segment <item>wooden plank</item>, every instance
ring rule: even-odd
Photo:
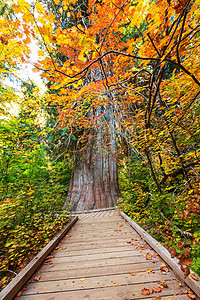
[[[107,287],[114,284],[116,286],[131,284],[140,284],[141,282],[146,283],[153,283],[153,285],[159,281],[163,280],[168,281],[174,279],[174,275],[169,273],[166,275],[161,274],[160,270],[156,270],[155,273],[147,274],[146,272],[136,273],[132,277],[128,272],[124,274],[113,274],[112,276],[108,275],[85,277],[80,279],[78,278],[60,280],[56,280],[48,282],[39,281],[35,282],[31,282],[28,289],[24,291],[23,295],[48,293],[64,291],[73,291],[74,289],[78,290],[82,288],[83,285],[87,289],[91,289],[98,288]]]
[[[157,252],[160,256],[172,269],[177,276],[184,282],[200,297],[200,278],[195,274],[198,277],[199,281],[193,280],[193,279],[189,277],[185,278],[184,274],[180,268],[180,266],[178,263],[178,259],[176,258],[172,258],[170,254],[166,248],[164,247],[151,236],[136,223],[123,212],[121,211],[120,213],[123,218],[128,221],[130,225],[134,228],[143,239]],[[195,273],[193,272],[191,271],[191,273]]]
[[[54,252],[55,257],[59,257],[66,256],[70,257],[75,256],[83,256],[92,254],[109,253],[115,252],[128,251],[132,250],[133,251],[139,251],[132,246],[133,245],[127,244],[127,245],[123,245],[118,247],[111,247],[113,246],[106,248],[106,247],[90,249],[82,249],[82,248],[74,250],[69,252],[68,249],[61,250],[57,251]],[[148,249],[148,245],[147,248],[145,249]],[[138,250],[141,251],[143,250]]]
[[[146,258],[142,255],[139,255],[135,256],[130,256],[118,258],[116,257],[105,259],[100,259],[92,260],[86,261],[88,260],[83,261],[82,260],[80,265],[80,261],[73,262],[69,262],[61,263],[58,262],[54,265],[48,266],[46,267],[46,271],[51,270],[49,269],[56,270],[69,270],[75,268],[85,268],[94,267],[109,266],[125,264],[130,263],[135,263],[135,264],[139,263],[141,264],[146,262]]]
[[[46,281],[67,279],[74,278],[79,278],[95,276],[109,275],[118,274],[128,273],[130,271],[134,273],[138,273],[143,272],[148,269],[151,269],[152,271],[159,270],[159,265],[160,267],[161,263],[155,264],[147,262],[146,262],[142,264],[138,263],[137,264],[133,263],[124,264],[109,266],[96,267],[84,268],[78,268],[76,269],[74,268],[70,270],[64,270],[54,271],[53,268],[49,269],[48,273],[44,267],[40,270],[37,272],[37,276],[41,276],[40,282],[41,281]],[[31,280],[34,281],[34,279]]]
[[[97,232],[90,235],[79,235],[81,236],[75,235],[73,236],[68,238],[69,242],[80,242],[80,243],[87,240],[88,241],[95,241],[100,239],[103,240],[107,240],[124,239],[131,239],[133,235],[129,233],[127,234],[112,233],[108,235],[105,234],[107,233],[102,233],[100,236]]]
[[[108,230],[112,231],[117,230],[127,230],[135,232],[135,230],[128,225],[121,223],[118,224],[118,223],[111,221],[113,222],[107,223],[101,223],[97,225],[93,223],[92,224],[93,220],[91,220],[91,221],[88,225],[84,223],[82,223],[82,219],[81,221],[80,219],[77,225],[79,226],[75,226],[73,229],[73,233],[75,231],[79,232],[80,229],[80,232],[91,231],[97,230],[101,231]]]
[[[114,227],[117,229],[113,229],[109,227],[104,227],[100,228],[96,227],[89,227],[84,229],[83,227],[82,227],[78,229],[80,229],[80,231],[76,228],[69,234],[64,238],[71,237],[73,233],[73,237],[74,237],[79,234],[81,235],[84,234],[91,235],[93,233],[97,234],[97,233],[101,234],[105,234],[107,232],[109,234],[115,233],[116,234],[121,234],[125,235],[128,232],[132,234],[136,233],[136,231],[131,228],[125,227],[124,228],[118,227]]]
[[[104,249],[108,249],[113,247],[117,248],[129,245],[133,247],[133,246],[126,242],[125,243],[122,239],[122,242],[120,241],[115,242],[107,241],[103,243],[98,242],[94,243],[88,244],[86,242],[81,244],[77,243],[76,244],[72,243],[71,244],[63,243],[62,242],[58,245],[63,249],[60,251],[66,251],[70,252],[75,251],[80,251],[80,249],[84,251],[87,250],[96,251],[96,249],[100,249],[100,250]],[[145,245],[143,244],[139,243],[142,245]]]
[[[117,208],[115,207],[107,207],[109,208],[104,208],[91,210],[83,211],[72,211],[71,214],[77,214],[75,215],[82,214],[87,214],[95,212],[109,211],[110,210],[117,211],[119,213]]]
[[[56,264],[57,263],[77,262],[77,261],[79,262],[87,260],[88,261],[93,260],[106,259],[127,257],[131,257],[141,255],[140,251],[133,251],[131,248],[130,250],[119,252],[100,253],[90,254],[86,256],[85,255],[73,256],[61,256],[57,257],[57,256],[52,259],[52,262]]]
[[[102,223],[102,219],[99,219],[93,220],[97,225],[97,223],[101,224],[112,223],[113,221],[115,222],[120,221],[119,218],[119,216],[115,215],[116,216],[105,217],[104,221]],[[89,219],[90,220],[86,219],[83,219],[79,218],[80,222],[80,223],[87,224],[91,224],[91,220]],[[87,218],[87,215],[86,216]]]
[[[121,230],[120,226],[118,229],[118,227],[114,230],[113,230],[110,228],[103,228],[99,229],[95,227],[93,229],[92,227],[84,230],[81,227],[79,233],[77,229],[76,229],[71,232],[70,235],[68,235],[64,238],[67,239],[69,237],[71,238],[72,237],[74,238],[79,235],[84,235],[88,236],[100,234],[101,235],[106,235],[106,232],[109,236],[114,234],[117,235],[127,235],[127,233],[131,234],[131,235],[135,234],[138,235],[135,231],[128,228],[123,228],[123,230]],[[72,234],[73,232],[73,236]]]
[[[90,241],[90,243],[87,243],[87,241],[79,242],[77,241],[72,243],[71,241],[64,241],[61,243],[62,247],[72,248],[77,249],[77,247],[81,246],[86,246],[85,249],[88,248],[96,248],[97,244],[100,248],[106,246],[104,247],[116,246],[129,244],[131,241],[128,237],[127,239],[123,239],[107,240],[102,241],[102,242],[99,240]]]
[[[130,238],[118,238],[114,240],[104,239],[103,238],[101,242],[100,238],[99,240],[94,239],[87,242],[88,241],[82,241],[78,242],[78,240],[74,241],[64,241],[61,243],[62,247],[73,248],[74,248],[85,245],[85,246],[89,246],[86,248],[95,247],[96,245],[100,245],[98,246],[102,247],[105,245],[115,246],[116,245],[126,245],[127,243],[131,243],[131,242]]]
[[[116,229],[113,229],[104,227],[99,229],[98,227],[91,227],[89,228],[85,228],[84,231],[81,227],[80,233],[76,228],[73,232],[73,237],[76,237],[78,235],[90,235],[88,236],[100,234],[104,235],[108,235],[109,236],[113,234],[118,235],[126,235],[128,233],[132,235],[134,233],[136,233],[135,230],[131,229],[132,228],[124,227],[122,230],[120,227],[116,227]],[[72,237],[72,235],[71,234],[66,237]]]
[[[159,295],[155,295],[154,293],[154,297],[150,297],[141,298],[141,296],[134,296],[130,287],[129,287],[124,286],[122,291],[117,287],[103,289],[92,291],[83,290],[83,292],[62,293],[61,295],[52,293],[53,294],[45,294],[38,296],[37,295],[31,296],[25,296],[21,299],[28,300],[72,300],[76,299],[79,300],[85,300],[83,299],[89,300],[129,300],[134,299],[134,300],[138,299],[143,300],[153,300],[157,299],[159,300],[159,298],[154,298]],[[161,300],[181,300],[190,299],[185,295],[172,295],[170,294],[166,296],[162,296]],[[105,293],[105,297],[102,299],[102,294],[104,295]],[[113,288],[115,289],[113,292]]]
[[[95,239],[97,240],[100,238],[104,238],[105,240],[110,239],[110,240],[112,239],[114,240],[120,238],[127,238],[131,240],[133,237],[133,231],[132,233],[127,231],[123,232],[109,232],[107,235],[105,231],[101,232],[97,231],[92,231],[89,233],[84,233],[84,232],[79,235],[78,232],[74,232],[73,236],[68,236],[70,237],[65,238],[65,241],[75,242],[80,241],[80,242],[86,239],[90,239],[91,240]]]
[[[145,296],[141,293],[144,288],[152,288],[152,283],[144,283],[146,284],[141,283],[125,285],[117,285],[109,283],[105,288],[89,289],[85,288],[85,282],[82,282],[81,288],[78,290],[67,291],[63,291],[48,293],[44,291],[43,294],[35,294],[23,295],[19,298],[22,300],[55,300],[81,300],[85,299],[94,300],[107,300],[111,300],[145,299],[149,300],[149,296]],[[178,300],[182,300],[186,299],[188,300],[187,296],[184,295],[184,291],[181,292],[178,285],[175,281],[170,281],[172,282],[167,282],[169,286],[168,288],[164,288],[160,293],[154,293],[154,296],[160,296],[162,300],[165,297],[175,297],[174,299]],[[153,287],[158,287],[159,285],[156,281]],[[154,298],[151,296],[150,294],[150,298]]]
[[[70,229],[75,223],[78,219],[78,217],[76,217],[72,219],[70,223],[65,226],[62,231],[53,238],[38,254],[10,283],[4,288],[0,294],[0,299],[3,300],[9,300],[13,298],[20,290],[38,268],[48,255],[53,249],[60,241],[63,237]]]

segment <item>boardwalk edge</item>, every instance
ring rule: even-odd
[[[178,276],[180,280],[184,282],[190,287],[192,291],[198,295],[200,298],[200,278],[195,274],[198,277],[199,281],[194,280],[188,277],[184,278],[184,273],[181,271],[180,266],[178,263],[178,259],[176,258],[172,258],[171,255],[167,249],[163,246],[144,230],[136,223],[129,217],[123,212],[120,210],[121,215],[130,225],[142,238],[145,241],[151,246],[151,248],[155,250],[159,255],[172,269],[174,273]],[[192,270],[191,273],[195,273]]]
[[[78,219],[77,215],[76,217],[72,218],[69,224],[68,224],[62,229],[60,233],[59,233],[41,250],[30,262],[9,284],[1,291],[0,296],[0,300],[9,300],[13,299],[34,273],[42,263],[48,255],[60,241],[76,222]]]

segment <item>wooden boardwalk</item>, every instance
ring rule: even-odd
[[[87,299],[114,299],[119,300],[124,299],[147,299],[168,300],[175,299],[180,300],[189,299],[185,292],[186,288],[177,279],[169,268],[165,266],[163,261],[142,241],[138,235],[120,215],[116,210],[109,210],[107,211],[97,212],[79,215],[79,220],[56,248],[46,261],[40,270],[34,276],[20,296],[20,300],[29,300],[46,299],[50,300]]]

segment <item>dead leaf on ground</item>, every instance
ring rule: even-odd
[[[41,276],[35,276],[34,279],[35,281],[39,281],[41,278]]]
[[[189,274],[188,278],[189,276],[189,278],[194,280],[199,281],[199,279],[197,275],[193,273]]]
[[[186,289],[186,293],[190,299],[197,300],[197,297],[191,292],[193,291],[187,290]]]
[[[147,255],[146,253],[146,260],[152,260],[153,254],[148,253]]]
[[[161,296],[157,296],[153,298],[151,299],[153,300],[162,300]]]
[[[162,274],[165,275],[169,272],[168,266],[164,263],[162,265],[161,263],[160,269]]]
[[[81,282],[85,281],[85,278],[81,278],[80,281],[83,281]]]
[[[143,288],[141,292],[141,294],[146,295],[144,296],[149,295],[153,293],[153,290],[151,289]]]
[[[154,273],[156,272],[151,269],[146,269],[146,271],[145,269],[146,273],[151,274],[149,273]]]
[[[111,281],[111,284],[116,284],[116,282],[115,281]]]
[[[141,249],[139,245],[135,245],[134,248],[138,250]]]
[[[159,287],[155,287],[153,288],[153,292],[157,293],[161,292],[163,288],[161,286]]]
[[[183,255],[185,254],[180,254],[178,258],[180,259],[179,262],[180,265],[191,266],[191,264],[194,262],[190,259],[189,254]]]
[[[53,255],[51,255],[46,258],[49,259],[56,257]]]
[[[190,267],[188,266],[187,265],[184,269],[183,265],[181,265],[181,269],[184,274],[185,279],[190,273]]]
[[[127,272],[132,276],[135,276],[137,274],[131,271]]]
[[[167,283],[163,280],[161,280],[157,282],[161,285],[159,286],[162,286],[164,288],[168,288],[169,287]]]

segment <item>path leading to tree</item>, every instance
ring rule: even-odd
[[[84,214],[80,214],[78,221],[64,238],[59,245],[46,261],[42,267],[34,277],[23,292],[20,298],[22,300],[53,299],[57,300],[80,299],[100,299],[104,300],[109,299],[156,299],[169,300],[174,299],[178,300],[189,299],[185,293],[186,289],[158,256],[155,252],[151,250],[148,246],[130,226],[119,214],[117,210],[109,210],[105,211]]]

